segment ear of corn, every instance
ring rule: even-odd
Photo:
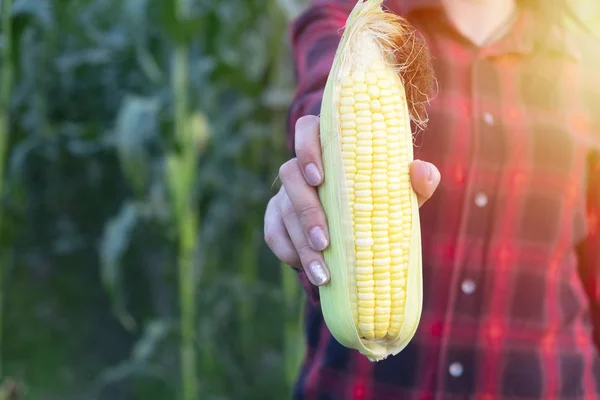
[[[323,255],[331,274],[331,281],[320,289],[322,311],[328,328],[339,343],[359,351],[373,361],[378,361],[401,351],[414,336],[420,319],[422,306],[421,240],[418,201],[410,183],[409,168],[413,155],[411,121],[423,123],[416,111],[427,87],[432,81],[427,49],[415,39],[415,34],[401,17],[382,11],[381,0],[360,0],[349,16],[326,86],[321,109],[321,142],[326,180],[318,191],[328,220],[332,243]]]

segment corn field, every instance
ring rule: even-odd
[[[289,156],[285,131],[286,116],[295,86],[287,32],[291,20],[308,4],[308,0],[0,0],[0,400],[18,399],[45,400],[167,400],[288,399],[303,355],[302,310],[304,295],[294,273],[275,259],[263,241],[263,215],[268,200],[275,193],[278,168]],[[600,21],[597,7],[583,12],[591,20]]]
[[[0,370],[1,399],[63,400],[126,399],[263,399],[288,397],[304,351],[301,324],[303,294],[293,272],[279,264],[264,243],[262,224],[266,203],[274,193],[278,167],[287,157],[285,119],[295,84],[287,34],[289,22],[304,6],[301,0],[202,1],[194,0],[1,0],[0,95]]]

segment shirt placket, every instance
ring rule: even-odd
[[[487,237],[493,218],[492,202],[495,188],[495,178],[489,169],[485,174],[481,173],[481,161],[490,156],[483,149],[490,149],[496,141],[492,135],[496,133],[497,115],[496,105],[489,101],[490,92],[487,97],[483,96],[485,81],[493,72],[491,64],[484,51],[480,51],[473,59],[469,75],[471,86],[470,100],[471,110],[471,133],[470,142],[472,150],[470,158],[465,165],[464,198],[461,213],[462,217],[456,240],[456,253],[453,261],[449,293],[448,306],[445,317],[445,327],[441,347],[438,374],[438,399],[443,400],[447,393],[461,394],[461,390],[470,390],[475,384],[471,381],[478,374],[473,363],[476,359],[472,345],[466,350],[462,351],[453,344],[453,328],[455,324],[456,314],[475,304],[482,304],[484,292],[478,289],[484,277],[484,257],[480,246],[470,246],[469,237]]]

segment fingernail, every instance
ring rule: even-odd
[[[319,227],[314,227],[310,232],[310,239],[314,250],[318,251],[322,251],[326,248],[328,244],[328,240],[325,233],[323,229]]]
[[[329,279],[328,271],[326,269],[321,263],[317,261],[313,261],[309,266],[309,275],[313,284],[320,286],[326,283]]]
[[[320,184],[322,179],[320,171],[314,163],[311,163],[306,166],[305,170],[308,183],[313,186],[316,186]]]
[[[428,169],[428,182],[431,183],[433,182],[433,169],[430,163],[424,163],[427,165]]]

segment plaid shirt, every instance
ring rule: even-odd
[[[297,399],[593,399],[600,399],[600,364],[593,331],[600,321],[600,173],[600,82],[593,74],[600,64],[591,60],[596,49],[581,35],[553,29],[543,33],[532,11],[520,10],[507,33],[489,47],[477,48],[456,31],[435,2],[390,2],[385,3],[392,11],[405,15],[430,44],[439,90],[428,109],[429,125],[416,138],[416,157],[436,164],[443,178],[437,192],[421,209],[423,247],[424,309],[417,334],[404,352],[375,364],[357,352],[340,346],[331,336],[320,312],[318,292],[300,271],[299,276],[308,296],[305,325],[308,348],[294,394]],[[291,30],[298,87],[289,115],[289,145],[293,149],[292,126],[300,116],[319,113],[321,96],[345,20],[356,0],[316,1],[293,24]]]

